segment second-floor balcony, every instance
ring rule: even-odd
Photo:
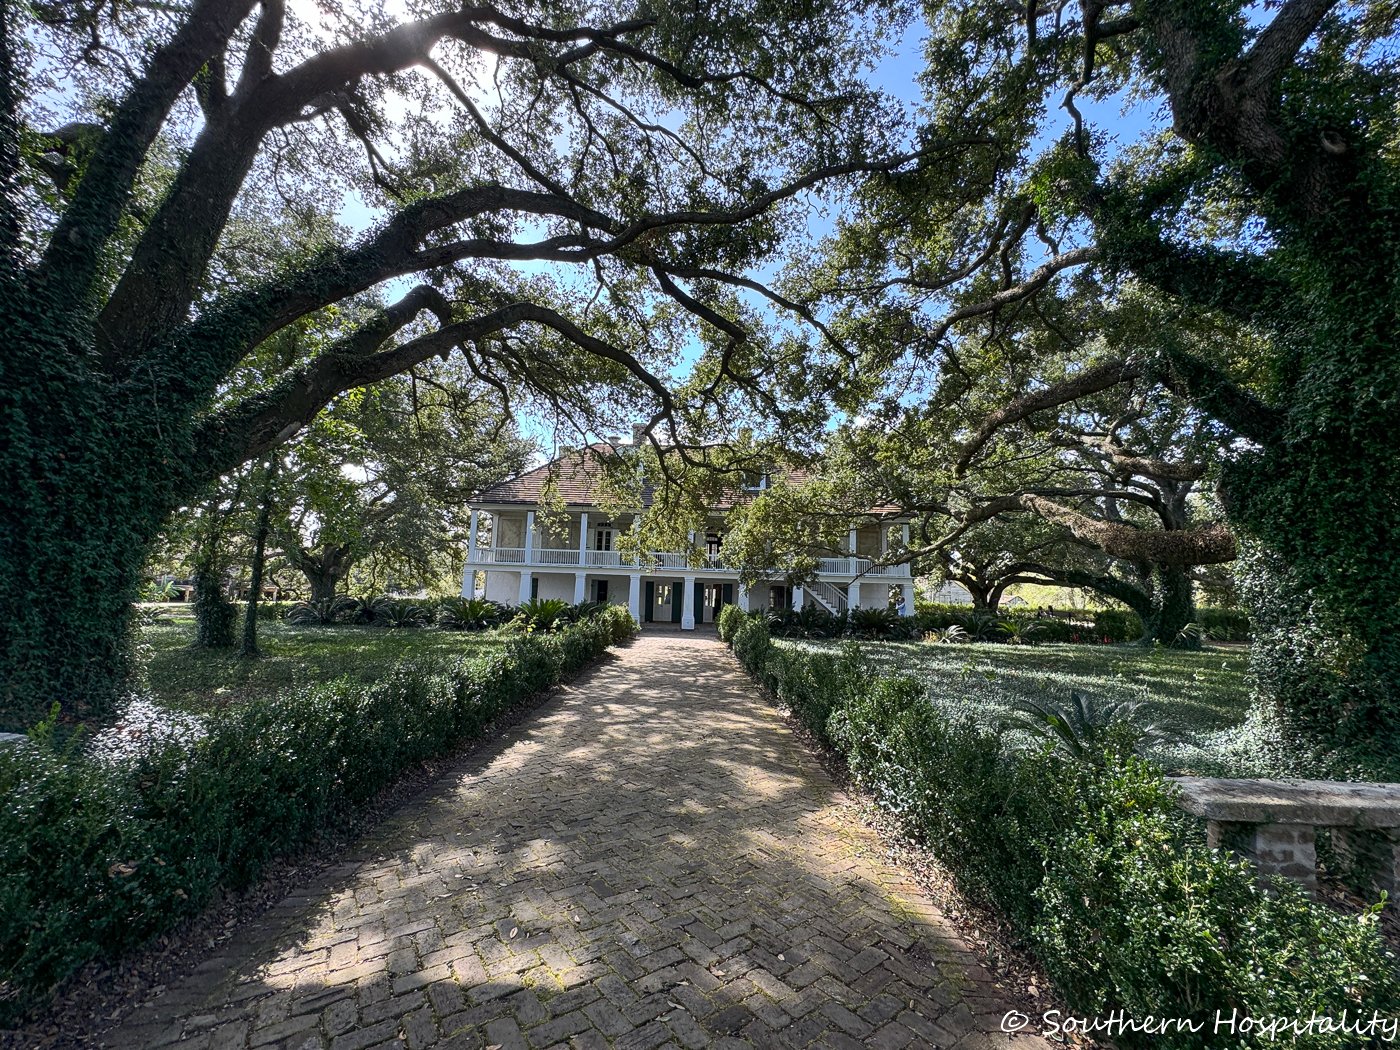
[[[699,553],[650,551],[637,560],[618,551],[568,548],[477,547],[468,558],[473,566],[505,566],[513,568],[533,568],[572,567],[649,571],[664,570],[698,573],[720,573],[735,574],[740,570],[716,555]],[[818,575],[825,577],[853,578],[860,577],[885,577],[910,578],[909,564],[878,565],[869,558],[854,557],[819,558]]]

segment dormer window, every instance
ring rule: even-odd
[[[752,492],[766,490],[769,486],[770,475],[766,472],[753,471],[746,471],[743,476],[743,490]]]

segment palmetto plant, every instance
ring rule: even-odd
[[[839,631],[838,620],[827,610],[814,605],[807,605],[797,613],[790,628],[791,632],[799,637],[809,639],[822,639],[834,637]]]
[[[1100,762],[1111,734],[1125,740],[1139,753],[1152,744],[1170,741],[1174,735],[1170,728],[1156,721],[1142,700],[1119,700],[1100,704],[1073,690],[1066,704],[1041,703],[1026,701],[1018,704],[1002,721],[1004,726],[1024,731],[1053,743],[1071,757],[1079,761]]]
[[[994,641],[1004,636],[1003,622],[994,616],[987,614],[977,614],[968,619],[967,630],[972,640],[980,642]]]
[[[877,608],[859,608],[851,610],[849,616],[849,628],[851,633],[857,637],[866,638],[877,638],[889,635],[901,618],[893,609]]]
[[[520,604],[510,625],[521,631],[553,631],[561,628],[570,622],[573,607],[567,602],[561,599],[533,599]]]
[[[1033,644],[1037,636],[1043,632],[1044,626],[1032,620],[1009,619],[1000,622],[997,627],[1008,644]]]
[[[334,598],[314,600],[297,603],[287,612],[287,623],[306,626],[326,626],[338,623],[355,622],[348,617],[356,615],[361,604],[358,600],[342,596]]]
[[[396,602],[389,600],[383,600],[375,607],[374,623],[379,626],[394,629],[427,627],[432,621],[429,610],[419,605]]]
[[[459,598],[446,599],[438,610],[437,621],[440,627],[451,630],[482,630],[498,625],[504,619],[504,609],[496,602],[483,598]]]

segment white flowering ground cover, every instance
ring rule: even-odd
[[[1171,742],[1153,746],[1150,753],[1170,769],[1200,772],[1263,772],[1245,755],[1254,751],[1247,740],[1254,731],[1248,721],[1247,648],[1210,648],[1195,653],[1130,646],[955,644],[865,642],[857,643],[878,672],[907,675],[922,681],[934,706],[949,717],[966,717],[992,727],[1020,701],[1063,703],[1074,690],[1095,701],[1142,700],[1152,721],[1169,727]],[[844,644],[836,641],[779,641],[779,645],[827,649]]]

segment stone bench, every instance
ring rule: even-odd
[[[1400,784],[1356,783],[1330,781],[1229,779],[1180,776],[1169,778],[1180,790],[1183,809],[1207,821],[1208,844],[1232,850],[1251,861],[1262,875],[1282,875],[1303,884],[1311,892],[1316,892],[1316,830],[1329,829],[1336,852],[1369,874],[1376,887],[1394,895],[1400,882]]]

